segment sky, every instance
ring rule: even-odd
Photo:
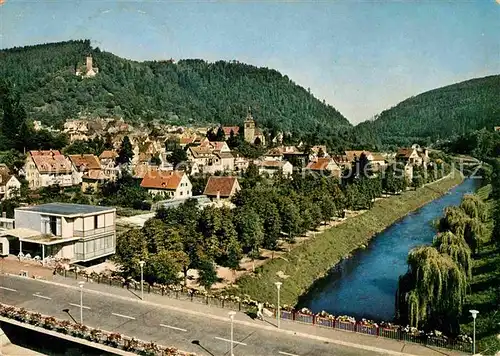
[[[91,39],[94,46],[122,57],[137,60],[199,58],[211,61],[222,60],[236,60],[258,66],[276,69],[336,108],[354,124],[366,120],[409,97],[434,88],[477,77],[500,73],[500,0],[368,1],[202,1],[161,1],[61,0],[57,1],[35,0],[0,0],[0,48],[19,46],[76,39]]]

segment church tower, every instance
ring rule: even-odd
[[[249,108],[247,116],[244,122],[244,137],[245,141],[250,143],[254,143],[255,139],[255,122],[251,114],[250,108]]]

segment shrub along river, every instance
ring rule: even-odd
[[[335,315],[347,315],[355,317],[389,321],[393,319],[395,314],[395,293],[397,289],[398,278],[407,271],[407,255],[412,248],[419,245],[431,244],[436,231],[432,223],[443,215],[443,211],[446,207],[460,204],[464,194],[474,192],[479,185],[480,181],[476,179],[466,179],[463,183],[452,189],[445,195],[431,202],[394,224],[372,239],[370,244],[367,248],[356,251],[351,258],[345,260],[338,265],[324,278],[316,282],[308,293],[299,299],[298,306],[308,308],[316,313],[324,310]]]

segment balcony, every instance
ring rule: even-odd
[[[90,237],[107,233],[114,233],[116,228],[115,225],[111,225],[113,226],[104,227],[90,230],[83,231],[79,230],[74,230],[73,232],[73,236],[76,237],[80,237],[84,238],[86,237]]]

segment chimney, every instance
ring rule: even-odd
[[[86,61],[86,68],[87,72],[91,71],[93,66],[93,60],[91,56],[87,56]]]
[[[216,200],[220,200],[220,190],[217,191]]]
[[[2,212],[2,218],[6,218],[6,212]]]

